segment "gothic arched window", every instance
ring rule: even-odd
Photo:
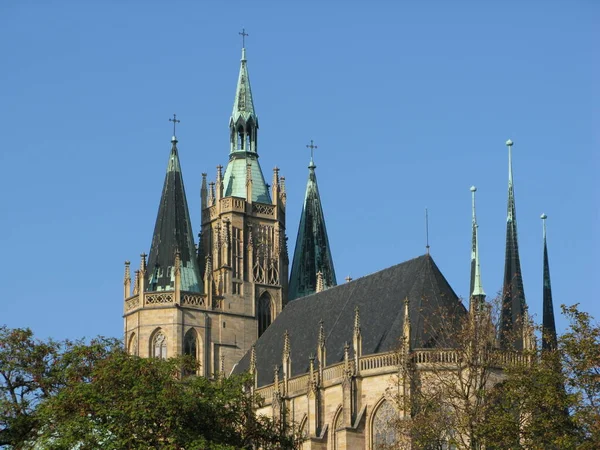
[[[372,422],[372,446],[373,450],[379,450],[393,447],[396,443],[397,438],[396,429],[396,421],[398,417],[398,414],[392,403],[388,400],[384,400],[379,405],[374,414]]]
[[[272,316],[271,309],[271,297],[268,292],[265,292],[258,300],[257,317],[258,315],[258,337],[263,334],[269,325],[271,325]]]
[[[127,350],[130,355],[136,355],[136,357],[138,353],[137,344],[137,337],[135,333],[131,333],[131,334],[128,341]]]
[[[166,337],[163,332],[159,328],[155,333],[152,339],[151,348],[151,356],[158,358],[167,359],[167,341]]]
[[[184,343],[184,355],[190,355],[195,361],[197,358],[197,335],[196,331],[192,328],[185,334]]]

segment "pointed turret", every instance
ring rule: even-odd
[[[512,141],[508,140],[506,144],[508,148],[509,165],[507,222],[505,261],[505,268],[502,299],[501,323],[499,340],[501,348],[511,348],[517,350],[523,350],[523,330],[526,304],[520,263],[517,233],[517,224],[513,182],[512,161]]]
[[[470,296],[471,304],[470,309],[471,313],[480,312],[486,295],[483,289],[481,279],[479,255],[478,236],[478,226],[476,217],[475,194],[477,189],[474,185],[470,189],[472,196],[472,241],[471,264]]]
[[[546,223],[547,215],[542,213],[541,218],[543,222],[543,315],[542,338],[542,350],[544,351],[556,349],[557,343],[557,338],[553,305],[550,277],[546,233]]]
[[[242,54],[241,63],[232,113],[229,123],[230,129],[230,159],[223,178],[223,197],[233,196],[244,198],[249,201],[264,203],[271,203],[270,193],[265,182],[263,174],[258,161],[257,143],[258,123],[258,118],[255,112],[246,59],[246,49],[242,47]],[[252,199],[246,199],[247,168],[249,164],[253,182]]]
[[[317,289],[318,273],[322,273],[323,285],[323,290],[337,285],[336,277],[328,239],[315,171],[316,166],[311,156],[309,167],[309,175],[296,243],[290,278],[289,301],[294,299],[315,293]]]
[[[176,253],[179,252],[180,273],[178,277],[180,281],[179,289],[185,291],[202,292],[202,285],[196,258],[194,241],[177,148],[177,138],[173,136],[171,150],[152,241],[145,279],[146,291],[157,291],[174,290]]]

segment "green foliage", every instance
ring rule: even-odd
[[[0,330],[0,360],[1,390],[0,445],[7,445],[11,448],[94,449],[212,449],[217,450],[255,448],[293,449],[298,445],[293,435],[289,436],[267,418],[254,416],[257,399],[252,398],[247,388],[249,380],[245,377],[233,377],[215,382],[201,377],[181,375],[195,372],[194,362],[188,359],[144,359],[128,355],[117,340],[99,338],[89,342],[41,342],[34,339],[30,330],[11,330],[3,326]]]

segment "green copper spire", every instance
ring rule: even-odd
[[[485,293],[482,286],[480,268],[478,241],[478,226],[476,217],[475,198],[475,194],[477,189],[474,185],[470,189],[472,196],[472,241],[471,264],[470,298],[474,299],[475,298],[482,302],[485,298]]]
[[[553,308],[553,303],[549,267],[546,233],[546,223],[547,215],[542,213],[541,218],[543,222],[543,315],[542,338],[542,350],[544,351],[556,349],[557,343],[557,338],[554,313]]]
[[[512,159],[512,150],[513,142],[509,139],[506,143],[508,148],[509,168],[508,193],[507,222],[505,259],[505,268],[502,299],[501,324],[499,340],[502,348],[513,348],[518,351],[523,349],[523,332],[526,304],[520,263],[517,232],[517,224],[513,182]]]
[[[258,118],[255,112],[246,59],[246,49],[242,47],[242,54],[241,63],[232,113],[229,123],[230,131],[230,158],[223,179],[224,196],[246,197],[247,173],[252,176],[252,199],[245,200],[264,203],[271,203],[270,193],[266,185],[258,159],[257,144]],[[247,36],[244,31],[243,37]]]
[[[178,250],[180,256],[180,274],[181,282],[180,289],[185,291],[202,292],[202,283],[198,269],[191,224],[178,154],[177,139],[173,136],[171,150],[151,246],[147,267],[145,284],[147,291],[168,291],[174,289],[175,273],[175,255]]]
[[[324,216],[315,173],[316,166],[312,157],[309,166],[309,175],[296,243],[291,271],[288,298],[291,300],[315,293],[317,289],[317,279],[322,278],[323,289],[337,285],[336,277],[327,234]],[[311,142],[311,150],[317,147]]]

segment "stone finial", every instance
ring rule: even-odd
[[[318,271],[316,275],[317,280],[316,281],[316,293],[322,292],[324,290],[324,286],[323,273],[320,271]]]
[[[403,333],[402,337],[404,350],[406,351],[410,350],[410,342],[411,328],[409,310],[409,300],[407,295],[404,300],[404,306],[403,329]]]
[[[174,273],[176,276],[181,274],[181,253],[178,248],[177,250],[176,248],[175,254],[174,269]]]
[[[325,345],[325,336],[324,325],[324,321],[321,319],[319,323],[320,327],[319,326],[318,343],[318,347],[324,347]]]
[[[280,190],[280,195],[282,203],[285,207],[286,203],[286,199],[287,197],[285,183],[285,177],[281,176],[279,180]]]
[[[124,282],[125,283],[129,282],[131,281],[130,270],[130,261],[126,260],[124,264],[125,265]]]
[[[202,173],[201,191],[201,210],[204,210],[207,206],[207,199],[208,195],[207,184],[207,175],[206,173]]]
[[[273,189],[278,188],[279,188],[279,170],[281,170],[277,167],[274,167],[273,170],[273,174],[272,185]]]
[[[275,365],[274,368],[274,388],[275,392],[279,393],[280,389],[279,374],[279,369],[278,365]]]
[[[283,355],[284,360],[289,359],[290,355],[290,344],[289,333],[287,329],[284,334],[284,338]]]
[[[251,164],[247,164],[246,167],[246,183],[248,184],[252,184],[253,180],[252,179],[252,166]]]
[[[346,340],[344,347],[344,367],[347,372],[349,369],[349,352],[350,346],[348,342]]]
[[[124,299],[126,299],[130,296],[131,286],[130,264],[130,261],[125,261],[124,282]]]
[[[249,367],[250,373],[255,374],[256,372],[256,348],[254,343],[251,347],[250,362],[250,369]]]
[[[141,259],[140,264],[140,273],[144,274],[146,271],[146,257],[147,257],[146,253],[142,253],[140,256]]]
[[[135,273],[133,289],[133,295],[138,295],[139,291],[139,283],[140,271],[136,269]]]
[[[215,203],[215,183],[211,181],[209,184],[208,201],[208,206],[213,206]]]
[[[204,277],[207,282],[212,279],[213,270],[212,263],[212,258],[210,254],[206,256],[205,272]]]
[[[360,322],[359,307],[357,306],[355,307],[354,326],[354,331],[356,334],[360,334]]]
[[[222,180],[222,170],[223,166],[219,164],[219,165],[216,166],[217,172],[216,176],[217,184],[221,182]]]

